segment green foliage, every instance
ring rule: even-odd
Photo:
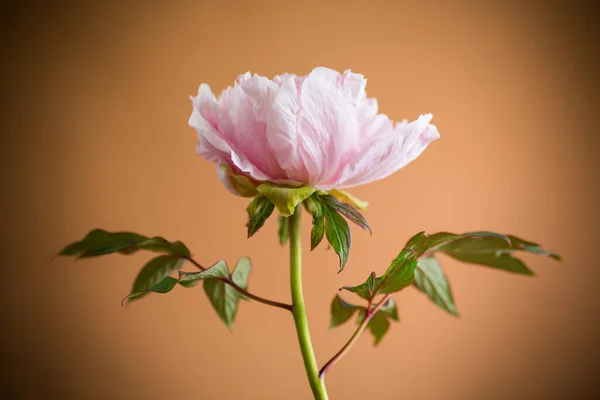
[[[261,228],[272,213],[274,209],[274,205],[270,200],[258,194],[247,207],[247,211],[249,218],[247,225],[248,231],[248,238],[252,236]]]
[[[221,319],[230,330],[237,313],[238,304],[241,297],[240,293],[226,282],[230,279],[243,289],[247,288],[247,280],[251,268],[248,258],[242,258],[237,264],[230,278],[226,267],[220,270],[223,279],[205,279],[203,286],[205,291],[213,307]]]
[[[198,272],[184,272],[180,271],[181,266],[190,258],[190,252],[182,242],[170,242],[160,237],[149,238],[135,233],[127,232],[120,232],[112,233],[98,229],[90,232],[80,241],[71,244],[60,250],[59,255],[70,256],[76,256],[82,258],[99,256],[113,253],[130,254],[140,250],[146,250],[165,253],[154,258],[147,262],[137,275],[130,293],[122,302],[140,299],[149,293],[168,293],[178,284],[183,287],[188,288],[196,286],[199,281],[204,281],[204,289],[213,307],[226,325],[231,329],[237,310],[239,299],[246,298],[231,285],[236,285],[243,290],[247,290],[248,282],[248,276],[251,270],[250,259],[242,257],[230,275],[225,261],[221,260],[209,268]],[[256,204],[255,214],[260,214],[263,204]],[[170,276],[174,271],[178,271],[179,278]],[[271,212],[273,207],[271,203]]]
[[[388,294],[397,292],[412,284],[415,269],[417,265],[417,260],[423,253],[426,249],[425,244],[428,238],[426,232],[421,232],[413,237],[406,246],[393,261],[381,277],[376,277],[374,272],[370,275],[364,283],[356,286],[341,288],[354,293],[363,298],[370,301],[378,294]]]
[[[366,327],[372,335],[374,339],[374,344],[377,345],[389,330],[390,324],[390,320],[399,321],[398,312],[395,303],[390,297],[379,309],[376,313],[371,316]],[[366,316],[367,311],[365,307],[351,304],[342,299],[339,295],[336,295],[331,305],[331,316],[330,329],[341,325],[348,321],[358,312],[357,323],[361,323]]]
[[[114,253],[127,254],[131,254],[139,250],[146,250],[166,253],[183,257],[189,257],[190,253],[186,246],[181,241],[169,242],[161,237],[153,237],[149,238],[132,232],[109,232],[101,229],[97,229],[88,233],[81,241],[75,242],[63,248],[58,255],[67,256],[76,256],[80,258],[84,258],[100,256]]]
[[[369,227],[365,219],[359,211],[350,204],[341,202],[335,197],[324,192],[316,192],[304,201],[304,206],[313,216],[313,226],[311,232],[311,250],[317,247],[325,236],[331,246],[339,257],[340,263],[340,271],[343,269],[348,259],[352,237],[348,222],[343,218],[345,217],[367,231],[371,232]]]
[[[338,256],[340,263],[340,272],[344,267],[348,258],[352,240],[349,226],[345,219],[334,209],[327,207],[324,208],[325,224],[325,235],[328,241]]]
[[[132,287],[131,293],[128,297],[129,302],[130,301],[141,298],[150,291],[153,292],[166,293],[154,289],[174,271],[179,269],[185,261],[185,259],[172,255],[161,255],[149,261],[140,271]],[[159,289],[163,290],[170,285],[159,285]],[[174,283],[178,283],[176,279]]]
[[[336,295],[332,302],[331,307],[331,316],[330,329],[341,325],[348,321],[354,315],[356,311],[360,309],[364,309],[364,307],[355,306],[345,301],[338,295]]]
[[[446,311],[453,315],[458,315],[450,285],[445,276],[438,261],[433,257],[422,257],[418,262],[417,268],[415,270],[415,275],[414,286],[419,290],[426,294],[432,301]]]

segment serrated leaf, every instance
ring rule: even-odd
[[[326,196],[321,196],[323,202],[333,209],[340,213],[363,229],[371,233],[371,230],[366,220],[362,214],[355,208],[351,205],[347,203],[343,203],[333,196],[329,195],[324,195]]]
[[[445,276],[437,260],[433,257],[424,257],[419,260],[415,273],[414,286],[419,290],[424,293],[436,304],[446,311],[453,315],[458,315],[450,285]]]
[[[83,258],[95,257],[114,253],[131,254],[139,250],[148,250],[156,252],[162,252],[189,258],[190,253],[186,246],[180,241],[170,242],[161,237],[153,237],[149,238],[132,232],[110,232],[100,229],[95,229],[87,234],[82,240],[71,244],[62,249],[59,253],[59,255],[67,256],[71,255]]]
[[[274,209],[274,205],[270,200],[265,197],[259,195],[251,202],[247,209],[249,220],[247,225],[248,229],[248,237],[252,236],[264,225],[265,221],[269,218],[272,213]]]
[[[348,321],[354,315],[356,311],[365,307],[356,306],[345,301],[338,295],[332,300],[331,309],[331,316],[330,329],[341,325]]]
[[[273,185],[268,183],[260,184],[257,189],[258,193],[267,198],[273,203],[281,215],[288,217],[292,215],[297,205],[301,203],[315,192],[315,189],[309,186],[295,187],[284,187]]]
[[[186,260],[178,256],[170,255],[163,255],[152,259],[141,269],[136,278],[132,287],[130,296],[129,294],[129,300],[138,299],[142,297],[149,291],[157,291],[155,290],[150,290],[162,281],[174,271],[179,269]]]
[[[338,255],[340,262],[340,271],[343,270],[348,258],[351,245],[351,232],[347,221],[334,209],[327,206],[323,208],[325,220],[325,235],[331,246]]]
[[[325,231],[325,220],[322,216],[318,218],[313,217],[313,226],[311,230],[311,251],[315,249],[319,245],[323,238]]]
[[[288,217],[285,217],[279,214],[278,219],[278,232],[279,242],[282,246],[286,244],[289,238],[289,221]]]

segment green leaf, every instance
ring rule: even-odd
[[[285,217],[279,214],[278,219],[278,231],[279,241],[282,246],[286,244],[289,238],[289,222],[288,217]]]
[[[251,271],[251,265],[249,257],[242,257],[237,263],[231,275],[231,279],[236,285],[245,290],[249,289],[248,288],[248,277]],[[242,298],[247,299],[247,297],[236,291],[236,293],[242,297]]]
[[[80,241],[71,244],[62,249],[58,254],[66,256],[71,255],[76,255],[80,257],[90,257],[110,254],[116,252],[123,252],[123,250],[130,248],[136,248],[137,244],[146,240],[146,237],[130,232],[120,232],[112,233],[99,229],[97,229],[90,232]]]
[[[351,205],[347,203],[343,203],[333,196],[329,195],[324,195],[326,196],[321,196],[322,200],[326,204],[331,208],[340,213],[363,229],[371,233],[371,230],[367,222],[362,214],[356,209]]]
[[[322,218],[324,214],[323,213],[323,206],[319,197],[318,193],[315,193],[312,195],[303,202],[305,208],[309,213],[313,215],[313,218]]]
[[[248,285],[247,281],[251,268],[250,262],[248,258],[244,257],[239,260],[230,277],[226,264],[223,259],[210,268],[198,273],[181,273],[180,284],[190,287],[194,281],[203,280],[203,288],[216,312],[230,330],[236,315],[239,301],[242,296],[239,292],[228,284],[228,280],[232,281],[243,289],[247,289]]]
[[[258,195],[260,196],[255,197],[248,207],[247,210],[249,216],[249,220],[247,225],[248,229],[248,237],[252,236],[261,228],[272,213],[274,209],[274,204],[265,197]]]
[[[158,293],[163,294],[170,292],[174,288],[178,282],[178,279],[170,276],[167,276],[157,283],[150,288],[134,292],[129,295],[123,300],[122,305],[126,301],[130,301],[138,299],[144,295],[150,292]]]
[[[315,192],[315,189],[309,186],[295,187],[286,187],[276,186],[268,183],[260,184],[257,189],[259,193],[270,200],[275,206],[281,215],[288,217],[292,215],[297,205],[301,203]]]
[[[376,276],[375,272],[372,272],[369,276],[365,282],[359,285],[351,287],[347,286],[341,288],[354,293],[363,298],[367,300],[371,300],[374,296],[374,291]]]
[[[393,299],[390,297],[381,307],[378,311],[378,313],[381,313],[393,320],[398,322],[400,320],[397,309],[396,305]]]
[[[161,255],[149,261],[140,271],[135,280],[129,296],[128,295],[129,300],[139,299],[146,294],[148,290],[153,291],[157,291],[151,289],[161,282],[174,271],[179,269],[185,261],[185,259],[172,255]]]
[[[349,226],[346,220],[334,209],[330,207],[324,207],[325,225],[325,234],[329,243],[337,254],[338,254],[340,262],[340,271],[343,270],[348,258],[351,245],[351,234]]]
[[[520,250],[539,255],[547,256],[555,260],[560,261],[562,260],[558,254],[551,252],[543,250],[539,244],[521,239],[512,235],[508,235],[512,248]]]
[[[388,331],[390,326],[390,320],[399,321],[398,311],[397,310],[396,305],[392,298],[389,298],[371,318],[367,324],[367,326],[374,339],[374,345],[378,344]],[[361,308],[357,322],[360,323],[364,320],[366,313],[366,309],[362,307]]]
[[[338,295],[332,300],[331,309],[331,316],[330,329],[341,325],[348,321],[354,315],[356,311],[364,307],[355,306],[345,301]]]
[[[433,257],[422,257],[418,262],[415,274],[414,286],[419,290],[424,293],[436,304],[446,311],[453,315],[458,315],[450,285],[445,276],[437,260]]]
[[[186,246],[180,241],[170,242],[161,237],[154,237],[150,238],[131,232],[109,232],[101,229],[97,229],[90,232],[80,241],[71,244],[62,249],[58,255],[68,256],[72,255],[84,258],[100,256],[114,253],[131,254],[139,250],[148,250],[156,252],[162,252],[189,258],[190,253]]]
[[[425,244],[428,238],[426,232],[421,232],[410,239],[406,246],[393,261],[382,276],[375,278],[374,271],[363,284],[357,286],[341,288],[352,292],[367,300],[371,300],[378,294],[388,294],[397,292],[412,284],[414,277],[414,272],[417,265],[417,258],[421,256],[426,249]]]
[[[229,273],[226,262],[224,260],[220,260],[212,266],[203,271],[197,272],[187,272],[179,271],[179,283],[183,286],[188,288],[193,287],[201,280],[213,278],[220,279],[229,279]]]
[[[470,234],[465,234],[463,237],[443,245],[438,250],[456,259],[467,263],[478,264],[500,269],[510,272],[526,275],[534,275],[534,272],[527,267],[522,261],[514,257],[510,254],[519,248],[512,248],[510,238],[505,236],[501,237],[493,235],[467,236]]]
[[[378,345],[388,331],[390,326],[390,323],[384,314],[379,311],[371,318],[367,325],[367,327],[374,338],[374,345]]]
[[[315,249],[319,245],[323,238],[325,230],[325,220],[323,216],[318,218],[314,216],[312,222],[313,226],[311,232],[311,251]]]

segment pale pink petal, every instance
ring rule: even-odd
[[[300,104],[299,100],[301,83],[296,82],[300,79],[293,76],[280,77],[282,85],[274,98],[267,115],[266,133],[268,142],[277,160],[289,179],[300,182],[309,182],[309,175],[303,160],[299,153],[298,116],[300,112]]]
[[[436,127],[429,124],[432,118],[431,113],[420,116],[416,121],[408,124],[404,122],[397,124],[393,134],[376,141],[360,152],[356,158],[347,165],[335,187],[342,188],[354,186],[367,183],[384,178],[395,172],[417,158],[430,142],[440,137]]]
[[[358,125],[355,105],[351,98],[356,95],[351,89],[345,90],[342,76],[336,71],[325,68],[315,68],[303,82],[300,96],[301,108],[297,128],[300,139],[298,143],[300,153],[309,174],[309,183],[313,185],[329,180],[335,175],[346,152],[351,151],[357,151],[356,146],[358,134]]]
[[[198,96],[192,97],[193,109],[189,121],[189,125],[197,131],[199,141],[196,150],[199,155],[212,162],[216,161],[227,162],[232,165],[249,174],[256,179],[261,180],[269,180],[270,177],[261,172],[250,160],[231,144],[218,128],[221,120],[222,113],[212,94],[208,85],[204,84],[200,86]]]
[[[345,92],[345,94],[350,100],[356,104],[359,104],[366,96],[365,88],[367,83],[367,81],[362,74],[353,73],[350,69],[343,72],[342,79],[342,87]]]
[[[235,86],[224,92],[218,101],[221,111],[219,117],[219,129],[236,154],[232,158],[233,162],[242,170],[257,180],[274,180],[287,178],[273,154],[266,137],[266,115],[270,102],[270,93],[276,90],[277,86],[265,78],[245,74],[240,76]]]

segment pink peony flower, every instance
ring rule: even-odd
[[[272,79],[248,73],[239,76],[234,86],[226,88],[217,99],[207,84],[201,84],[197,96],[192,98],[193,108],[189,123],[197,132],[199,140],[196,151],[207,160],[219,164],[219,176],[229,190],[237,194],[244,194],[231,176],[247,178],[258,184],[265,182],[293,186],[307,185],[320,190],[340,189],[367,183],[387,177],[419,156],[429,143],[439,137],[436,127],[430,124],[432,114],[421,115],[416,121],[392,123],[386,115],[378,113],[377,99],[366,97],[364,76],[347,70],[343,74],[320,66],[304,77],[286,73]]]

